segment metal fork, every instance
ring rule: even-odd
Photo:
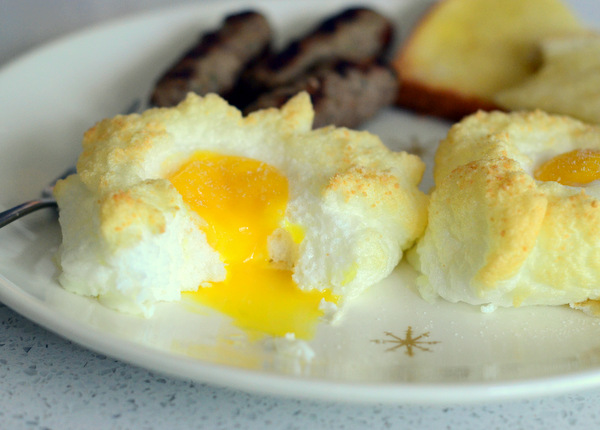
[[[71,166],[60,175],[48,184],[41,192],[40,198],[23,203],[0,213],[0,228],[30,213],[46,207],[56,207],[57,205],[56,201],[53,195],[53,190],[55,185],[58,180],[63,179],[72,174],[76,173],[76,166]],[[141,105],[140,100],[135,100],[129,108],[124,111],[123,114],[130,114],[139,110]]]

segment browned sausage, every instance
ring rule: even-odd
[[[280,87],[262,95],[245,110],[246,114],[255,110],[271,107],[280,107],[289,99],[300,91],[307,91],[311,97],[315,111],[314,128],[330,125],[350,127],[355,127],[374,115],[378,110],[393,103],[398,90],[397,78],[391,68],[379,63],[369,63],[360,65],[344,62],[340,62],[333,65],[324,65],[302,79],[287,86]]]
[[[188,92],[194,92],[201,95],[213,92],[219,94],[225,98],[229,98],[239,80],[241,73],[254,61],[268,52],[271,42],[271,29],[265,17],[256,12],[248,11],[228,16],[224,21],[220,29],[202,36],[197,44],[184,54],[182,58],[160,78],[155,87],[151,99],[151,103],[156,106],[172,106],[184,99]]]
[[[280,53],[258,64],[245,75],[245,79],[250,86],[262,88],[272,88],[289,83],[305,74],[311,69],[323,62],[329,62],[339,60],[360,63],[371,61],[383,55],[391,43],[393,32],[393,25],[387,18],[370,9],[362,8],[352,8],[344,11],[324,21],[315,29],[304,37],[292,43]]]

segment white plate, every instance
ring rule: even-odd
[[[374,287],[352,305],[339,325],[322,325],[310,345],[316,356],[309,362],[282,351],[276,352],[270,342],[251,342],[223,316],[209,311],[192,311],[182,303],[162,304],[153,318],[145,320],[109,311],[94,301],[64,292],[56,282],[52,256],[60,240],[60,231],[51,211],[31,215],[0,230],[0,300],[39,324],[89,348],[129,362],[172,375],[253,391],[321,399],[410,403],[458,403],[551,394],[600,385],[600,321],[562,307],[499,310],[485,315],[474,307],[446,303],[426,304],[412,289],[415,273],[403,263],[389,279]],[[155,79],[203,30],[215,28],[225,14],[245,7],[237,2],[212,3],[182,7],[113,22],[64,39],[29,54],[0,71],[1,132],[0,207],[7,208],[37,194],[44,183],[76,159],[82,133],[96,121],[119,112],[134,99],[147,94]],[[394,148],[412,148],[417,141],[430,147],[446,132],[448,124],[389,109],[365,126]],[[344,1],[285,2],[255,2],[268,16],[284,42],[345,6]],[[404,34],[426,6],[422,1],[366,1],[396,19]],[[584,16],[599,16],[595,5],[588,4]],[[429,160],[431,149],[422,155]],[[574,6],[586,8],[581,1]]]

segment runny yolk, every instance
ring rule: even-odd
[[[600,179],[600,151],[591,149],[577,149],[554,157],[538,167],[534,173],[534,177],[539,180],[546,181],[555,181],[561,184],[571,186],[581,186]]]
[[[332,302],[338,301],[330,292],[302,292],[292,280],[291,271],[277,269],[270,264],[267,248],[267,237],[278,227],[288,228],[293,239],[301,241],[302,235],[298,226],[287,226],[283,221],[288,199],[288,179],[274,167],[259,161],[243,157],[222,155],[206,151],[197,153],[169,178],[184,199],[208,224],[201,227],[206,234],[208,242],[220,255],[227,268],[227,276],[225,281],[202,287],[189,295],[195,300],[232,317],[236,325],[245,329],[278,336],[293,332],[297,338],[311,338],[318,318],[323,314],[318,308],[322,299]]]

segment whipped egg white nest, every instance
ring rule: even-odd
[[[595,300],[600,298],[600,167],[600,128],[568,117],[535,111],[510,113],[495,112],[489,113],[479,112],[454,125],[436,152],[434,174],[435,187],[431,195],[427,227],[417,246],[410,253],[409,260],[420,273],[418,287],[425,298],[432,299],[440,296],[452,302],[464,302],[481,306],[488,311],[500,306],[506,307],[530,305],[569,305],[593,312]]]
[[[201,97],[191,94],[175,108],[158,108],[135,114],[103,120],[86,132],[76,174],[58,183],[54,192],[58,203],[63,240],[58,252],[60,285],[71,292],[97,298],[100,302],[119,311],[150,316],[158,302],[179,300],[182,292],[204,288],[219,289],[233,264],[223,249],[236,253],[236,236],[220,248],[216,223],[226,223],[227,214],[239,212],[240,217],[272,218],[273,230],[261,232],[265,251],[258,247],[240,259],[246,261],[260,256],[262,264],[291,272],[292,281],[300,292],[327,291],[339,301],[323,299],[322,308],[334,309],[390,274],[406,251],[422,233],[426,225],[427,198],[418,188],[425,166],[417,156],[388,150],[376,136],[367,132],[331,127],[312,130],[313,111],[308,94],[299,94],[280,109],[262,110],[246,116],[214,94]],[[229,165],[238,165],[238,177],[247,170],[261,177],[256,206],[229,206],[220,214],[221,197],[240,184],[227,184]],[[196,177],[193,171],[218,165],[222,172]],[[279,195],[277,205],[261,195],[262,190]],[[203,199],[213,181],[219,184],[213,197]],[[271,215],[250,213],[258,206]],[[250,228],[244,225],[232,229],[241,234]],[[229,200],[245,199],[246,191]],[[252,192],[254,179],[244,185]]]

